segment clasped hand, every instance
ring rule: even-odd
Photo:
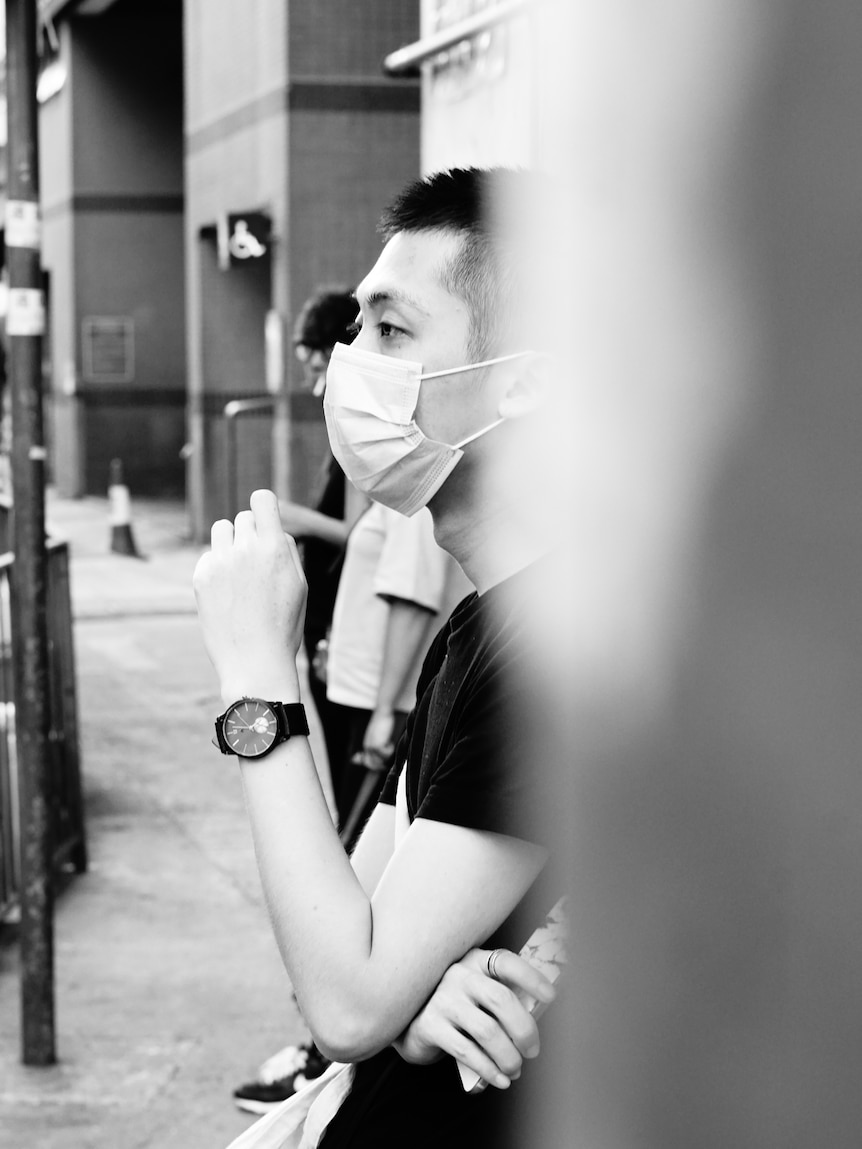
[[[500,951],[494,979],[488,973],[488,951],[474,948],[447,970],[430,999],[405,1032],[394,1044],[401,1057],[413,1064],[429,1064],[447,1053],[477,1073],[485,1081],[498,1088],[507,1088],[520,1074],[524,1059],[538,1056],[539,1036],[535,1020],[516,995],[519,991],[543,1004],[549,1004],[556,996],[552,983],[516,953]]]
[[[300,698],[295,657],[301,641],[306,599],[306,584],[294,540],[282,529],[277,498],[271,491],[259,490],[251,494],[250,510],[239,513],[233,523],[222,519],[213,524],[211,535],[212,549],[201,556],[194,573],[193,583],[205,646],[218,676],[225,704],[245,695],[290,702]]]

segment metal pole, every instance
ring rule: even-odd
[[[238,437],[237,416],[236,411],[228,411],[229,403],[225,409],[225,433],[224,458],[226,493],[226,500],[224,515],[229,518],[233,518],[236,514],[238,498],[237,493],[237,441]]]
[[[48,763],[47,568],[44,519],[45,451],[43,433],[41,361],[44,317],[40,247],[36,73],[36,0],[6,0],[9,176],[6,221],[6,255],[9,272],[9,301],[7,317],[8,359],[13,425],[12,472],[15,510],[13,630],[17,742],[21,822],[21,965],[22,1061],[29,1066],[55,1063],[53,902],[51,878],[51,815]]]

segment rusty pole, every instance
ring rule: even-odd
[[[45,515],[44,493],[46,456],[43,433],[42,392],[42,340],[45,319],[41,273],[36,82],[36,0],[6,0],[8,131],[8,200],[6,214],[6,256],[9,273],[8,360],[13,426],[12,470],[14,505],[14,612],[13,629],[17,743],[21,824],[21,972],[22,1060],[26,1065],[43,1066],[55,1063],[53,898],[51,880],[51,813],[48,765],[48,698]]]

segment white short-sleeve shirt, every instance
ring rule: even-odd
[[[456,603],[473,589],[456,562],[434,542],[431,513],[424,508],[410,519],[379,504],[373,504],[357,522],[349,537],[333,615],[327,670],[327,697],[339,704],[372,711],[376,705],[381,673],[390,599],[400,599],[417,604],[428,612],[427,630],[394,708],[408,712],[414,706],[416,683],[424,656],[432,639]]]

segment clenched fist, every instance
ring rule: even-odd
[[[194,573],[193,583],[205,646],[219,678],[222,696],[226,705],[244,695],[287,702],[300,700],[295,658],[302,638],[307,587],[294,540],[282,530],[277,498],[270,490],[257,490],[251,495],[250,510],[239,513],[233,523],[221,519],[212,526],[210,551],[201,556]]]

